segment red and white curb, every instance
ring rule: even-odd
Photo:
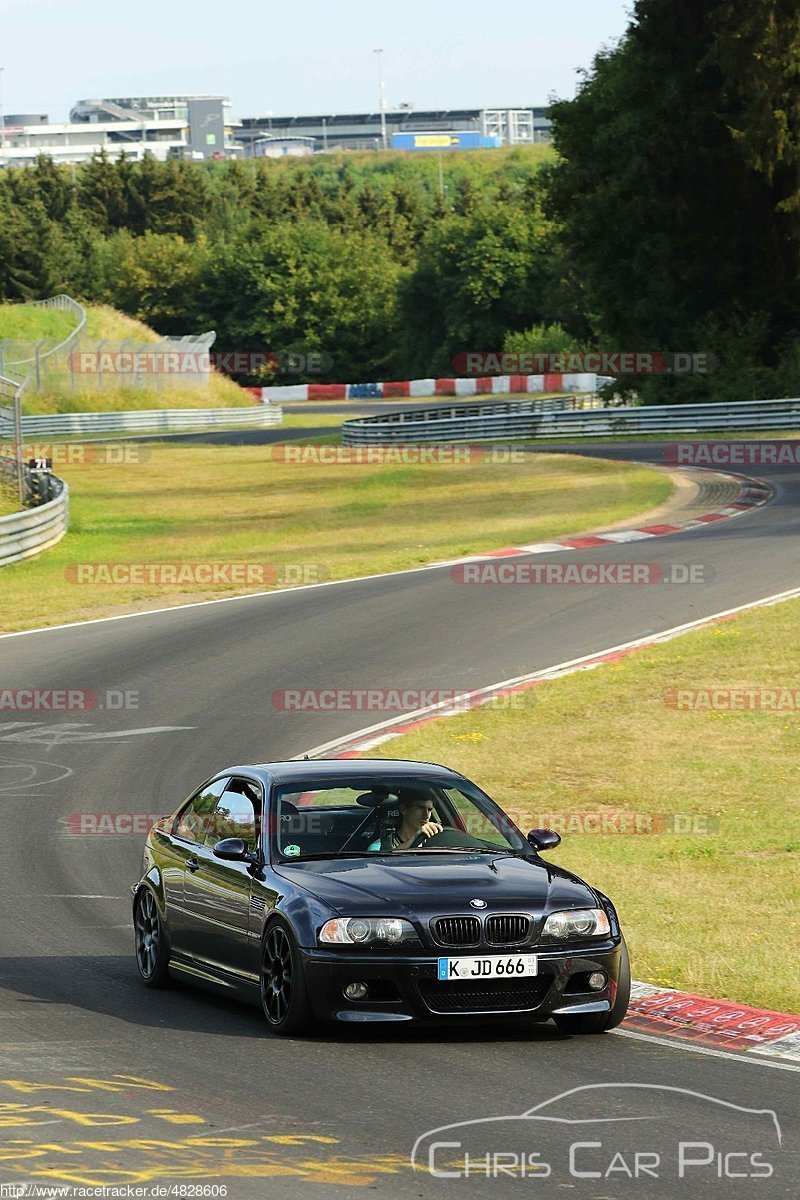
[[[725,1001],[713,1000],[700,996],[635,981],[632,987],[631,1001],[625,1026],[648,1034],[676,1037],[703,1045],[800,1061],[800,1017]]]
[[[705,1047],[743,1052],[800,1062],[800,1016],[762,1009],[634,981],[629,1012],[622,1029]],[[543,670],[515,677],[422,709],[395,717],[318,746],[296,758],[356,758],[392,739],[417,730],[434,721],[458,715],[503,696],[540,685],[548,681],[613,662],[637,650],[671,641],[682,634],[726,621],[743,612],[771,606],[800,597],[799,587],[606,649]]]
[[[681,532],[705,526],[740,515],[766,503],[772,496],[772,489],[762,481],[746,476],[715,471],[714,474],[728,481],[735,481],[740,488],[737,500],[722,508],[692,518],[662,523],[654,523],[628,529],[561,538],[553,541],[510,547],[446,561],[436,564],[440,566],[454,566],[493,559],[576,550],[583,550],[606,545],[630,543]]]
[[[579,373],[524,374],[460,378],[430,378],[389,382],[317,384],[311,383],[248,389],[257,401],[265,403],[285,403],[302,401],[359,400],[398,398],[422,398],[442,396],[507,395],[567,392],[592,394],[611,381],[611,377],[589,372]]]

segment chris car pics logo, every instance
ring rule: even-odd
[[[748,1196],[774,1194],[758,1190],[767,1179],[778,1181],[789,1168],[781,1157],[781,1129],[775,1110],[750,1108],[685,1088],[656,1084],[608,1083],[580,1086],[550,1098],[521,1113],[464,1120],[427,1131],[418,1137],[411,1152],[412,1167],[436,1180],[518,1178],[534,1182],[545,1179],[565,1188],[611,1186],[638,1181],[676,1181],[693,1200],[697,1194],[726,1196],[732,1181],[747,1180]]]

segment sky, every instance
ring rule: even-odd
[[[5,113],[46,112],[52,121],[66,120],[74,100],[155,94],[196,93],[229,95],[235,117],[378,110],[378,57],[372,52],[380,47],[387,108],[410,102],[416,109],[543,105],[552,96],[574,96],[579,69],[588,67],[598,49],[620,37],[628,23],[631,0],[347,0],[217,0],[17,0],[0,0],[0,66],[2,70],[2,108]]]

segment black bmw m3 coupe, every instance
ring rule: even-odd
[[[535,830],[525,835],[496,804],[465,776],[441,766],[404,760],[296,760],[232,767],[209,778],[172,815],[157,822],[147,837],[141,878],[133,888],[136,963],[144,983],[151,987],[166,986],[171,972],[261,1004],[269,1027],[277,1034],[301,1034],[315,1020],[351,1022],[456,1021],[521,1018],[536,1022],[552,1019],[562,1031],[579,1034],[609,1031],[624,1019],[631,989],[628,955],[612,901],[574,875],[543,860],[541,854],[561,841],[552,830]]]

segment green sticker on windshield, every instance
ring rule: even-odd
[[[300,847],[296,845],[288,845],[284,847],[284,855],[287,856],[292,856],[292,857],[300,855]]]

